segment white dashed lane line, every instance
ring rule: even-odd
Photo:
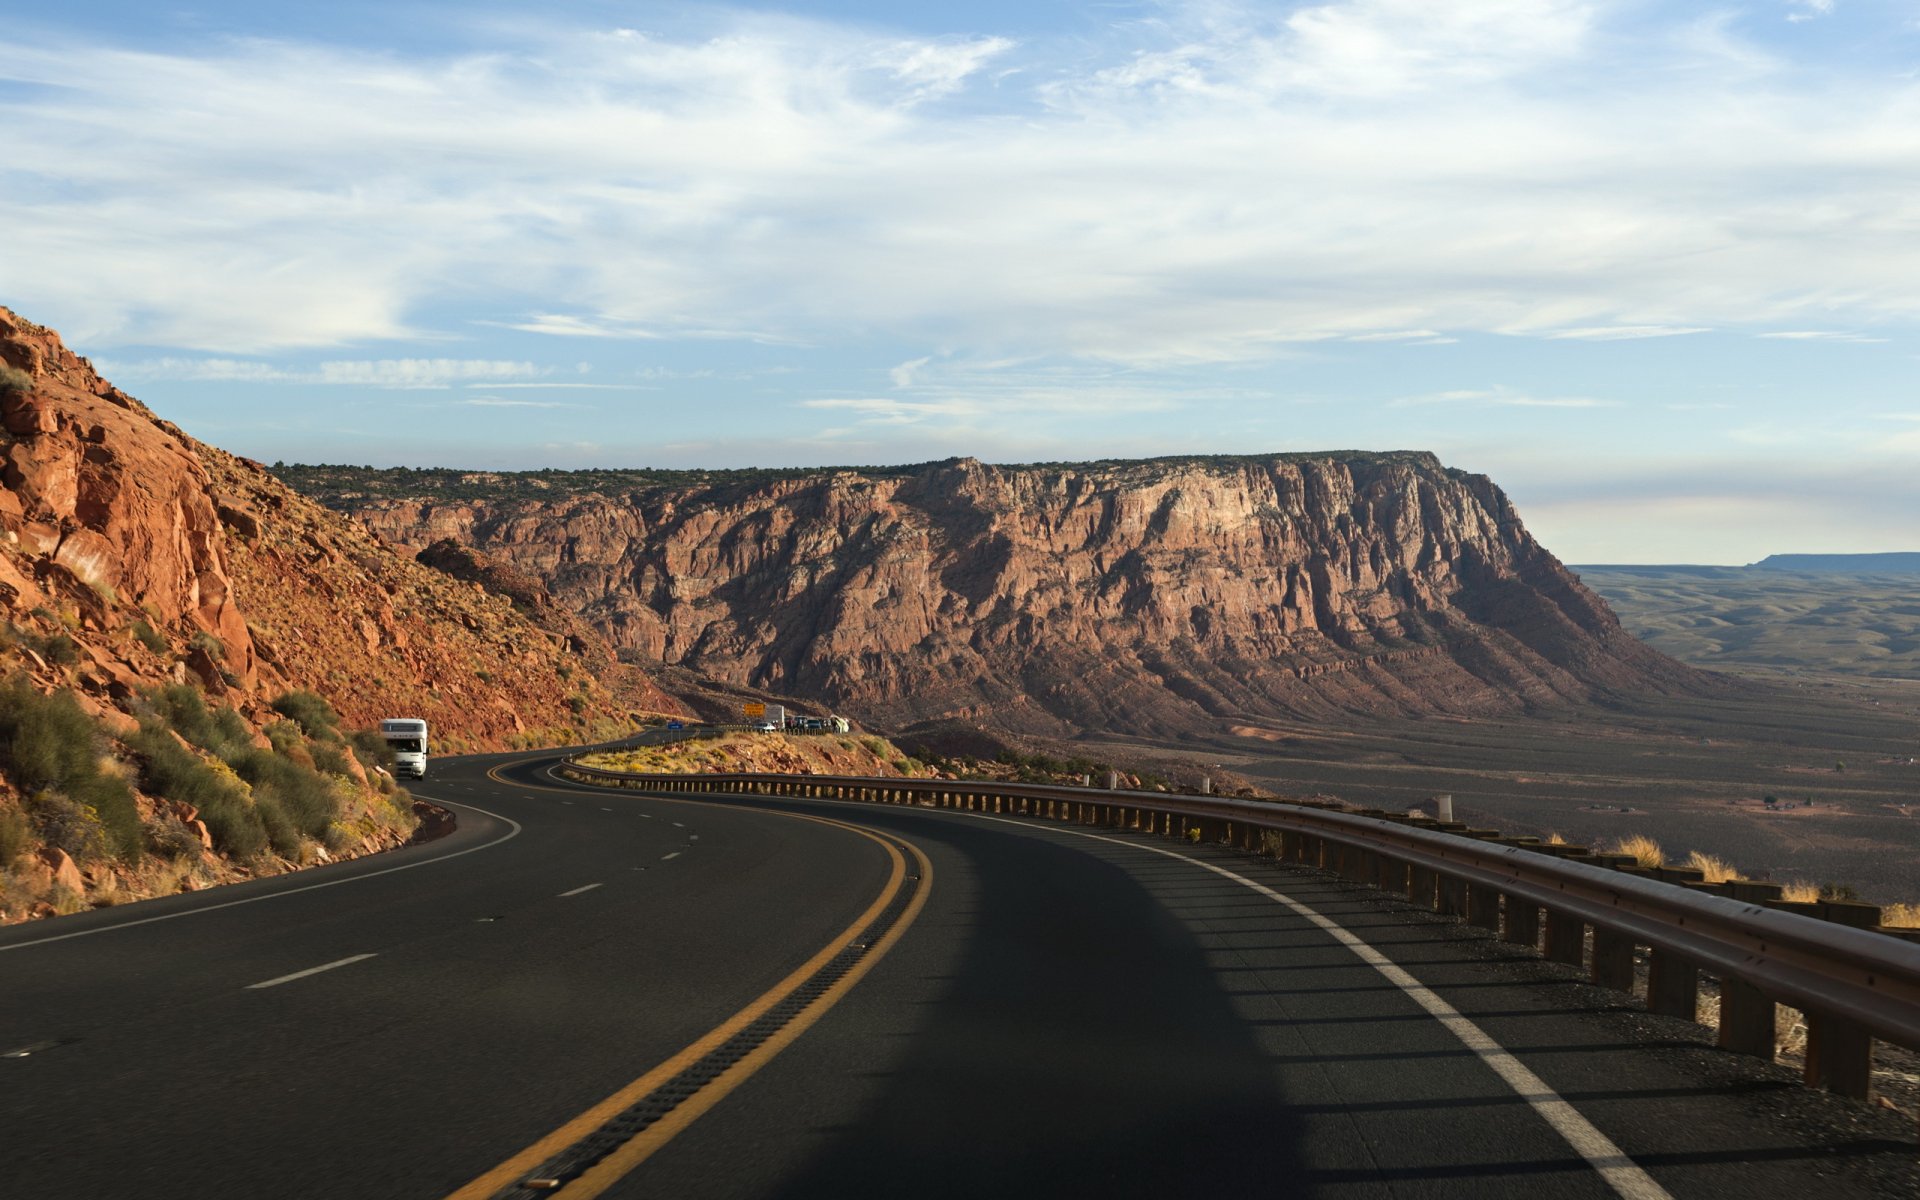
[[[331,970],[375,957],[372,952],[353,956],[304,970],[249,985],[246,990],[262,989],[276,986]]]
[[[558,898],[571,897],[604,886],[599,882],[595,882],[558,894]]]
[[[668,861],[680,856],[681,852],[680,851],[676,851],[663,856],[662,861]]]

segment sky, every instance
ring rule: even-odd
[[[0,3],[0,303],[58,331],[112,380],[203,440],[263,460],[494,468],[886,465],[968,455],[992,462],[1355,449],[1422,449],[1503,485],[1540,541],[1569,563],[1750,562],[1771,553],[1920,550],[1920,4],[1912,0],[1325,0],[988,0],[958,6],[842,0],[735,6],[652,3],[201,3]]]

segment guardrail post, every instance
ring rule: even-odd
[[[1412,865],[1409,870],[1409,883],[1408,898],[1415,906],[1431,911],[1436,911],[1438,907],[1437,885],[1438,881],[1437,874],[1430,868],[1419,865]]]
[[[1533,902],[1508,893],[1501,896],[1505,919],[1503,940],[1532,949],[1537,949],[1540,941],[1540,907]]]
[[[1550,961],[1576,967],[1582,966],[1585,959],[1585,924],[1580,918],[1551,909],[1546,909],[1545,957]]]
[[[1403,859],[1385,854],[1377,855],[1379,879],[1379,886],[1382,890],[1404,896],[1409,894],[1409,866]]]
[[[1868,1099],[1871,1093],[1872,1055],[1872,1039],[1866,1030],[1853,1022],[1826,1014],[1808,1011],[1806,1015],[1808,1033],[1804,1077],[1808,1086],[1818,1087],[1857,1099]]]
[[[1466,885],[1461,879],[1443,874],[1439,876],[1437,910],[1445,915],[1464,916],[1466,912]]]
[[[1692,960],[1654,946],[1651,950],[1647,1002],[1649,1011],[1662,1015],[1679,1017],[1689,1021],[1697,1020],[1698,1014],[1699,970]]]
[[[1494,889],[1476,885],[1466,885],[1466,918],[1469,925],[1499,933],[1500,928],[1500,893]]]
[[[1720,1004],[1717,1043],[1722,1049],[1771,1061],[1776,1057],[1776,1003],[1749,983],[1734,977],[1721,977],[1720,982]]]
[[[1858,1099],[1868,1099],[1872,1091],[1873,1040],[1867,1030],[1856,1023],[1831,1014],[1810,1010],[1805,1011],[1808,1033],[1804,1078],[1807,1084]],[[1879,906],[1839,900],[1819,901],[1818,916],[1822,919],[1865,929],[1876,929],[1882,916]]]
[[[1631,994],[1634,988],[1635,975],[1633,958],[1634,942],[1630,938],[1596,925],[1593,932],[1593,953],[1590,976],[1595,985]]]

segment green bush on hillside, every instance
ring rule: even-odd
[[[158,720],[198,747],[227,761],[253,747],[252,732],[237,712],[230,708],[209,709],[198,690],[187,684],[172,684],[156,690],[145,697],[146,705]]]
[[[34,386],[32,376],[25,371],[4,363],[0,363],[0,397],[10,398],[24,396],[31,392]]]
[[[94,721],[67,691],[42,696],[24,675],[16,674],[0,684],[0,765],[29,798],[28,815],[41,838],[78,858],[113,854],[128,861],[138,861],[144,848],[142,828],[132,791],[123,780],[100,769],[101,738]]]
[[[338,742],[342,738],[338,728],[339,717],[325,698],[310,690],[300,689],[283,694],[272,702],[272,709],[298,724],[308,737],[321,741]]]
[[[238,781],[226,776],[177,741],[170,730],[157,720],[148,720],[129,738],[129,746],[143,759],[142,779],[148,790],[171,801],[192,806],[205,823],[218,850],[233,857],[248,859],[260,853],[268,843],[265,827]]]
[[[0,807],[0,870],[8,867],[26,848],[32,837],[32,827],[25,813],[11,807]]]

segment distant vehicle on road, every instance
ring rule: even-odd
[[[666,723],[665,728],[670,731],[678,731],[684,728],[683,722],[676,720],[671,720]]]
[[[381,720],[381,733],[393,755],[395,776],[403,778],[425,779],[427,768],[428,725],[424,719],[412,718],[391,718]]]
[[[761,721],[755,727],[758,732],[778,732],[780,728],[770,721]]]

